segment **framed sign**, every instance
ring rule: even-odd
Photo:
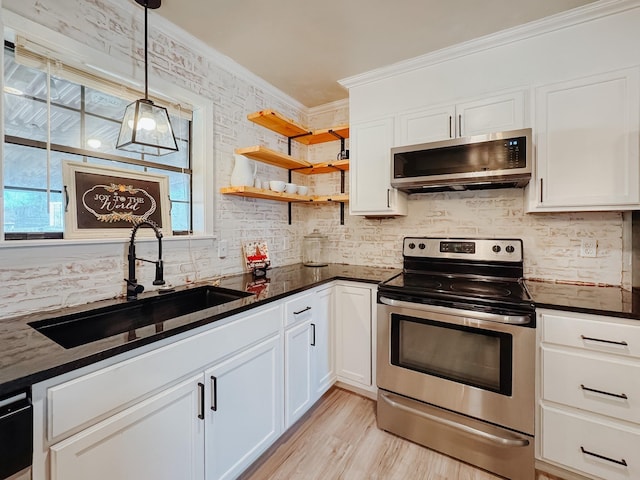
[[[63,161],[63,180],[66,199],[64,238],[87,238],[126,237],[135,224],[145,219],[154,221],[166,236],[172,233],[170,222],[170,206],[168,192],[168,177],[163,175],[68,161]],[[151,229],[141,228],[138,233],[142,235],[153,234]]]

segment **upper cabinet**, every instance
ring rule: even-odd
[[[625,210],[638,208],[640,204],[639,132],[640,122],[640,76],[638,68],[632,68],[541,86],[535,91],[537,166],[536,178],[529,185],[531,211]]]
[[[350,193],[350,213],[355,215],[374,216],[382,217],[407,214],[407,208],[406,195],[391,187],[391,165],[390,150],[394,143],[394,118],[383,118],[383,119],[352,125],[350,142],[351,158]]]
[[[461,103],[421,109],[399,114],[396,146],[409,145],[443,140],[451,138],[477,135],[494,132],[518,129],[528,126],[526,119],[526,95],[524,91],[520,90],[503,94],[485,97]]]

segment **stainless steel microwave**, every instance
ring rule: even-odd
[[[456,190],[524,187],[530,181],[532,156],[531,129],[521,129],[408,146],[391,148],[392,164],[392,176],[391,185],[395,188],[410,193]]]

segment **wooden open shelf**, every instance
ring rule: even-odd
[[[287,169],[311,168],[314,165],[304,160],[300,160],[283,153],[278,152],[263,146],[257,145],[259,146],[254,146],[236,149],[234,153],[246,156],[252,159],[260,161],[268,164]]]
[[[349,125],[341,125],[332,128],[316,130],[310,135],[297,138],[295,140],[305,145],[312,145],[339,140],[340,140],[340,137],[345,138],[349,138]],[[334,132],[337,136],[330,132]]]
[[[329,203],[332,202],[348,202],[348,194],[341,194],[322,196],[306,196],[295,194],[289,194],[284,192],[280,193],[269,190],[246,186],[233,186],[231,187],[224,187],[219,190],[221,194],[263,199],[287,202]]]
[[[312,164],[304,160],[297,159],[286,154],[275,151],[263,146],[251,146],[253,147],[237,148],[234,153],[246,156],[252,159],[275,166],[296,171],[297,173],[308,174],[315,174],[330,173],[349,170],[349,160],[338,160],[316,164]]]
[[[311,164],[311,167],[305,168],[295,169],[296,173],[306,174],[308,175],[315,174],[334,173],[340,171],[349,171],[349,159],[345,160],[338,160],[329,162],[325,162],[316,164]]]
[[[293,137],[313,133],[293,120],[288,118],[273,110],[267,109],[269,110],[263,110],[253,113],[247,115],[248,120],[287,137]]]
[[[310,145],[338,140],[341,138],[349,138],[349,125],[340,125],[335,127],[315,130],[313,131],[302,126],[293,120],[273,110],[268,109],[249,114],[246,118],[253,122],[305,145]]]

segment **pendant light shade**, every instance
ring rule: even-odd
[[[166,107],[156,106],[148,97],[148,50],[147,46],[148,40],[148,8],[158,8],[161,0],[134,0],[145,8],[145,97],[127,106],[121,125],[116,148],[128,151],[158,156],[178,151],[177,145]]]

